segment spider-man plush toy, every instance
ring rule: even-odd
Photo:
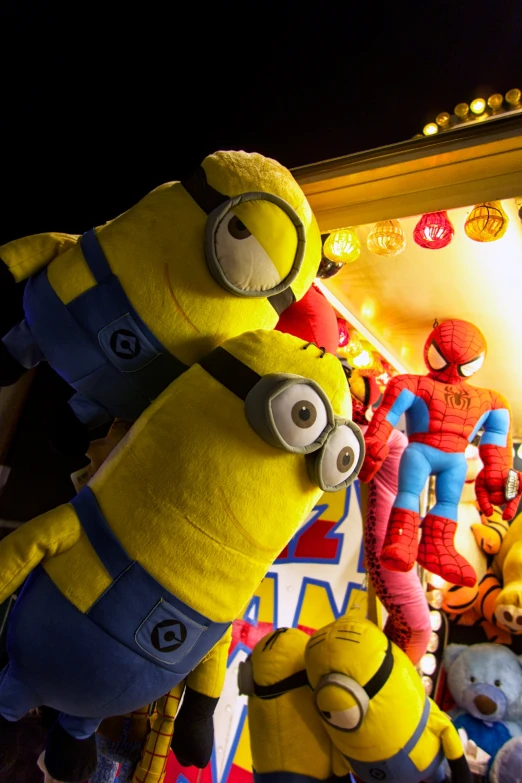
[[[456,550],[453,543],[457,522],[457,509],[466,475],[467,465],[464,453],[467,446],[481,429],[480,456],[484,465],[476,480],[476,497],[482,511],[488,518],[493,512],[492,506],[505,504],[504,519],[513,519],[522,491],[519,474],[512,470],[511,414],[507,401],[496,392],[471,386],[465,380],[482,367],[486,352],[486,341],[479,329],[467,321],[449,320],[433,329],[425,345],[424,358],[428,371],[427,375],[404,374],[392,378],[365,435],[366,455],[359,479],[367,483],[376,474],[388,452],[387,440],[402,414],[406,414],[409,443],[401,459],[398,492],[390,517],[380,561],[388,568],[397,571],[409,571],[416,561],[427,570],[454,584],[472,586],[476,583],[475,570]],[[418,544],[420,494],[430,474],[436,476],[436,504],[423,519],[421,540]]]

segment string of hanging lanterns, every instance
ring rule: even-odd
[[[495,241],[505,236],[509,223],[509,219],[500,201],[481,202],[473,207],[464,224],[465,235],[470,239],[481,243]],[[361,253],[361,243],[353,226],[337,230],[328,235],[323,246],[323,262],[319,277],[329,277],[336,273],[346,264],[352,263],[358,259]],[[454,238],[455,230],[446,210],[423,214],[413,230],[413,239],[420,248],[437,250],[447,247]],[[368,235],[366,243],[367,249],[375,255],[386,257],[397,256],[406,249],[406,237],[398,220],[384,220],[375,224]]]

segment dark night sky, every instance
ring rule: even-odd
[[[520,0],[453,0],[384,3],[381,11],[374,2],[264,2],[207,4],[202,2],[162,4],[165,12],[143,18],[137,13],[121,19],[73,4],[76,17],[53,19],[41,9],[37,17],[20,2],[1,13],[0,141],[3,199],[0,242],[38,231],[61,230],[79,233],[120,213],[157,184],[181,177],[207,154],[219,148],[258,150],[291,167],[409,139],[441,110],[450,110],[460,101],[522,85],[522,6]]]

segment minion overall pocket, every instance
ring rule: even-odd
[[[0,678],[0,715],[4,704],[16,704],[21,715],[40,704],[51,706],[63,713],[87,719],[88,728],[104,717],[127,713],[159,698],[184,679],[221,638],[229,627],[229,623],[214,623],[185,604],[167,590],[140,565],[129,557],[106,522],[91,490],[87,486],[72,502],[88,539],[113,580],[109,587],[84,614],[65,598],[41,566],[32,572],[16,602],[8,637],[8,650],[11,662]],[[42,666],[34,668],[35,655]]]
[[[61,301],[51,286],[45,269],[28,280],[24,300],[26,321],[19,325],[12,341],[6,336],[5,343],[16,355],[16,343],[20,345],[20,329],[24,330],[24,357],[14,355],[22,364],[27,365],[27,356],[43,356],[77,392],[69,403],[78,417],[85,423],[97,423],[112,417],[135,420],[162,391],[187,368],[183,363],[167,351],[135,311],[119,281],[110,268],[94,230],[81,236],[80,245],[86,262],[97,284],[66,305]],[[32,340],[36,346],[32,351],[27,351]]]
[[[130,649],[152,663],[182,677],[186,676],[220,639],[229,627],[229,623],[214,623],[182,602],[159,583],[138,563],[131,560],[107,524],[90,488],[86,487],[72,501],[83,528],[93,547],[114,581],[89,610],[87,614],[97,625]]]

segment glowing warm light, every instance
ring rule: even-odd
[[[433,690],[433,682],[431,678],[427,676],[423,676],[422,678],[422,682],[427,696],[430,697],[431,694]]]
[[[462,120],[468,116],[469,112],[469,107],[467,103],[462,102],[455,106],[454,112],[457,117]]]
[[[363,304],[361,310],[361,315],[366,318],[370,319],[374,317],[375,313],[375,306],[374,302],[370,300],[366,300]]]
[[[346,228],[335,231],[329,235],[324,244],[323,250],[324,254],[327,258],[335,263],[340,263],[344,264],[354,262],[360,256],[361,250],[361,245],[354,228]]]
[[[442,588],[445,584],[445,580],[440,576],[435,574],[429,574],[428,578],[428,582],[434,587],[432,588],[438,589]]]
[[[512,89],[506,93],[505,98],[508,104],[513,107],[517,107],[520,102],[522,94],[519,89]]]
[[[371,367],[373,363],[373,357],[368,351],[364,350],[353,358],[353,365],[359,369],[363,369]]]
[[[405,357],[409,352],[409,348],[406,346],[402,346],[400,350],[401,356]]]
[[[494,111],[498,111],[502,107],[503,101],[503,97],[501,93],[497,93],[492,95],[488,98],[487,105]]]
[[[520,459],[522,459],[522,442],[518,447],[516,454],[516,456]]]
[[[427,249],[441,249],[447,246],[452,241],[454,234],[454,228],[448,216],[446,211],[439,211],[423,215],[415,227],[413,234],[414,240],[420,247]]]
[[[442,623],[442,616],[440,612],[436,611],[430,611],[430,622],[432,630],[436,632],[441,629]]]
[[[373,227],[368,236],[367,241],[367,247],[374,254],[382,256],[393,256],[403,252],[406,246],[406,238],[398,220],[386,220],[378,223]]]
[[[446,112],[441,112],[436,118],[436,123],[443,129],[448,127],[450,122],[450,114]]]
[[[432,122],[425,125],[423,129],[423,133],[425,136],[429,136],[437,134],[439,130],[439,128],[437,124]]]
[[[470,107],[471,110],[474,114],[479,115],[485,111],[486,107],[486,101],[482,98],[477,98],[471,102]]]
[[[427,653],[422,657],[420,665],[421,665],[421,669],[424,675],[432,675],[435,671],[437,666],[437,662],[435,656],[431,653]]]
[[[494,201],[478,204],[473,208],[465,223],[465,233],[472,240],[480,242],[489,242],[497,240],[504,236],[507,230],[509,222],[508,218],[502,207],[500,201]]]
[[[432,608],[437,610],[442,607],[443,600],[443,596],[441,590],[436,589],[426,595],[429,604]]]
[[[432,653],[436,652],[439,646],[439,638],[437,634],[438,633],[432,632],[428,645],[428,652]]]

